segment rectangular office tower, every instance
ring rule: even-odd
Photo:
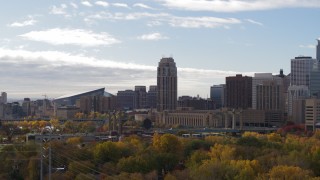
[[[295,57],[295,59],[291,59],[291,81],[290,79],[291,85],[296,85],[298,86],[303,85],[308,87],[309,89],[310,83],[311,72],[313,68],[313,66],[316,62],[316,59],[312,59],[312,57],[302,56],[298,56],[300,57]]]
[[[219,109],[225,106],[225,84],[221,84],[219,85],[214,85],[210,87],[210,97],[213,102],[214,102],[215,108],[215,109]]]
[[[0,103],[6,104],[7,102],[7,93],[5,92],[1,92],[0,101]]]
[[[146,86],[135,86],[135,108],[137,109],[146,108],[147,104],[146,104],[147,102],[146,97],[147,93],[146,90]]]
[[[151,109],[157,108],[157,87],[156,85],[153,85],[149,86],[149,91],[148,91],[146,96],[147,98],[146,97],[147,101],[147,108],[153,108]]]
[[[317,48],[316,53],[316,57],[317,61],[320,61],[320,39],[317,39],[318,45],[317,43],[317,47],[316,50]]]
[[[242,74],[237,74],[236,76],[232,77],[226,77],[226,107],[231,108],[237,108],[244,109],[251,108],[252,106],[252,77],[244,76],[240,75]]]
[[[175,110],[177,106],[177,68],[173,58],[169,57],[170,58],[162,58],[159,63],[157,71],[157,91],[158,89],[157,98],[157,109],[158,111],[169,110]]]

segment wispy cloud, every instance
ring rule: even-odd
[[[238,19],[234,18],[221,18],[205,16],[203,17],[190,17],[174,16],[170,14],[166,13],[146,13],[148,12],[140,13],[111,13],[101,12],[93,15],[90,15],[85,18],[85,21],[90,22],[95,19],[100,20],[138,20],[144,18],[148,18],[153,19],[148,23],[146,24],[149,26],[153,26],[165,24],[168,24],[173,27],[190,28],[210,28],[225,27],[229,27],[228,25],[238,24],[242,23],[242,21]]]
[[[93,15],[87,16],[88,19],[97,19],[114,20],[137,20],[145,18],[162,18],[169,17],[170,15],[166,13],[149,13],[145,12],[139,13],[113,13],[101,12]]]
[[[140,3],[136,3],[132,6],[135,7],[137,7],[145,9],[153,9],[151,10],[155,9],[147,5]]]
[[[71,2],[70,5],[71,6],[76,9],[78,9],[78,5],[75,3]]]
[[[129,8],[129,6],[127,4],[123,3],[112,3],[112,5],[116,7]]]
[[[145,34],[138,37],[137,38],[141,40],[154,41],[166,39],[167,39],[169,38],[159,33],[152,33],[150,34]]]
[[[51,14],[62,15],[67,15],[66,8],[67,10],[67,6],[66,4],[62,4],[59,6],[55,6],[55,5],[51,7],[50,12]]]
[[[247,19],[245,20],[253,24],[255,24],[261,26],[263,26],[263,23],[256,21],[255,21],[251,19]]]
[[[13,62],[20,62],[16,60],[21,58],[24,62],[37,61],[41,60],[49,63],[54,66],[68,65],[72,66],[75,65],[79,65],[95,67],[113,68],[120,69],[130,69],[145,70],[149,70],[153,71],[156,67],[138,64],[128,63],[124,63],[110,60],[100,59],[94,57],[90,57],[78,54],[73,54],[64,52],[56,51],[36,51],[20,50],[22,49],[16,50],[0,48],[0,59],[1,59]]]
[[[317,47],[314,45],[299,45],[300,48],[304,48],[315,49]]]
[[[104,45],[110,45],[118,43],[120,43],[120,41],[107,33],[103,32],[104,33],[94,33],[94,32],[81,29],[67,29],[53,28],[55,29],[50,29],[43,31],[33,31],[20,35],[19,36],[24,38],[28,40],[43,42],[48,43],[54,45],[76,45],[86,47],[90,47]]]
[[[173,18],[169,19],[169,24],[174,27],[193,28],[202,28],[200,27],[211,28],[224,27],[227,25],[235,24],[239,24],[242,22],[238,19],[234,18],[226,18],[206,17],[171,17]]]
[[[95,4],[100,6],[107,7],[109,6],[109,3],[105,1],[96,1]]]
[[[148,21],[147,26],[151,27],[158,26],[162,25],[163,23],[157,20],[154,20],[149,22]]]
[[[287,8],[300,7],[311,8],[320,7],[320,4],[318,0],[280,0],[282,1],[276,0],[209,0],[161,0],[164,6],[171,8],[173,8],[196,11],[204,11],[227,12],[251,11],[264,10],[282,8]]]
[[[81,4],[88,7],[92,7],[93,5],[88,1],[82,1]]]
[[[20,27],[31,26],[35,24],[36,22],[37,24],[37,21],[33,19],[29,19],[21,22],[14,22],[8,25],[10,27]]]

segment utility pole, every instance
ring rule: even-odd
[[[40,153],[40,157],[41,155],[40,160],[40,165],[41,163],[40,172],[40,180],[43,180],[43,143],[41,140]]]
[[[51,176],[52,172],[51,173],[52,169],[52,163],[51,165],[52,157],[52,148],[51,143],[53,130],[51,126],[49,126],[51,127],[47,129],[49,129],[49,134],[50,132],[49,137],[49,180],[51,180]]]
[[[50,140],[49,145],[49,180],[51,180],[51,169],[52,171],[51,162],[51,153],[52,155],[51,148],[51,139]],[[50,139],[51,138],[51,133],[50,132]]]

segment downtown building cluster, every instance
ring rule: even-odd
[[[320,42],[318,39],[316,59],[306,56],[301,56],[291,59],[291,72],[286,76],[281,69],[277,76],[270,73],[255,73],[253,77],[245,76],[238,74],[226,78],[225,84],[213,85],[210,89],[210,98],[205,98],[185,96],[178,97],[178,74],[176,65],[173,58],[169,57],[165,57],[160,60],[157,69],[157,85],[150,85],[148,91],[146,86],[136,85],[133,89],[121,90],[115,95],[105,92],[105,88],[96,89],[91,91],[82,92],[63,96],[50,100],[46,98],[42,100],[32,101],[28,98],[19,103],[7,103],[6,94],[2,93],[0,104],[0,119],[14,119],[28,117],[45,118],[56,117],[62,119],[73,119],[76,113],[80,112],[86,114],[93,112],[105,113],[115,111],[129,111],[135,115],[137,119],[143,119],[148,118],[158,125],[169,127],[181,126],[186,127],[202,127],[225,128],[240,129],[248,127],[280,127],[289,121],[298,124],[305,124],[308,130],[315,130],[320,121]]]

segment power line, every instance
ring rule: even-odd
[[[80,165],[90,170],[92,170],[92,171],[97,173],[100,174],[106,175],[106,174],[100,171],[98,171],[94,169],[93,170],[90,166],[89,168],[88,166],[81,163],[76,160],[72,159],[74,158],[67,157],[70,155],[65,155],[65,154],[62,152],[59,154],[64,157],[71,160],[72,161],[79,164]],[[61,155],[62,154],[64,154],[64,155]]]

